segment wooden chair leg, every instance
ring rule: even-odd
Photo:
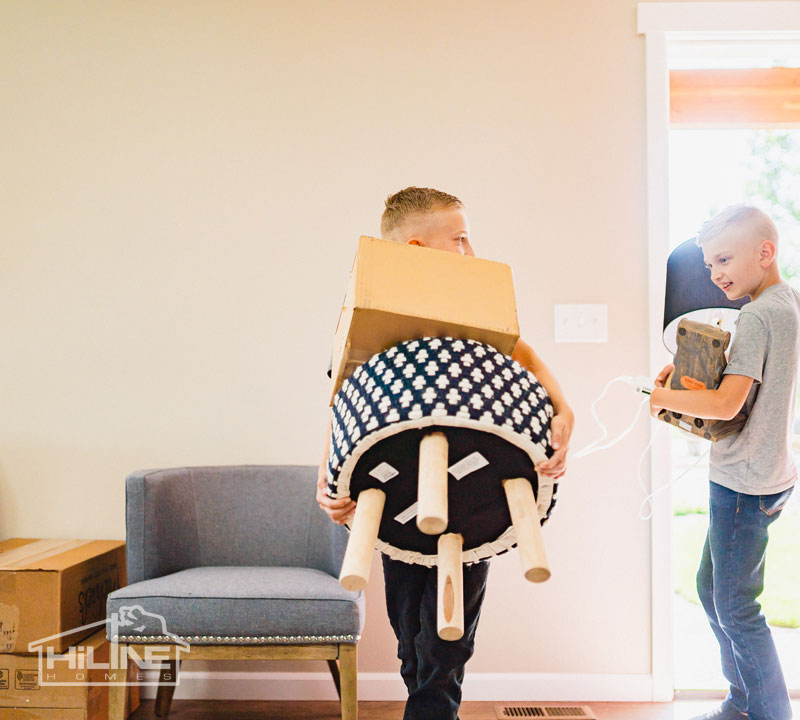
[[[327,662],[336,688],[337,694],[341,700],[342,695],[341,690],[341,685],[339,668],[336,660],[329,659]]]
[[[127,685],[117,685],[116,684],[108,686],[109,694],[109,720],[125,720],[128,700],[128,689]],[[127,656],[127,645],[118,644],[112,642],[110,652],[112,657],[118,658]],[[122,680],[124,674],[118,670],[116,680]],[[128,663],[132,662],[128,656]]]
[[[341,712],[342,720],[357,720],[358,716],[357,695],[357,645],[341,643],[339,647],[339,669],[341,677]]]
[[[128,658],[127,682],[129,683],[127,687],[125,707],[125,718],[129,717],[138,707],[140,703],[139,678],[140,668],[133,658]]]
[[[170,660],[162,664],[160,672],[159,683],[155,705],[155,716],[161,718],[166,718],[169,713],[171,703],[175,688],[175,683],[177,668],[177,660]],[[165,682],[172,683],[168,685],[164,685]]]

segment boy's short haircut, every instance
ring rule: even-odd
[[[391,239],[391,233],[413,215],[427,213],[439,209],[450,207],[463,207],[463,203],[456,197],[438,190],[411,186],[404,189],[388,197],[385,202],[385,208],[381,221],[381,233],[383,238]]]
[[[772,242],[777,248],[778,240],[778,233],[774,222],[762,211],[755,207],[742,204],[736,204],[728,207],[705,223],[698,234],[696,244],[700,247],[732,226],[748,226],[756,238],[761,241],[766,240]]]

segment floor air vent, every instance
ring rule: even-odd
[[[510,718],[539,718],[565,720],[597,720],[596,717],[588,706],[554,706],[542,704],[527,704],[523,705],[495,705],[496,718],[503,720]]]

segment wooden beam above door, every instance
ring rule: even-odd
[[[670,70],[670,121],[673,126],[740,126],[744,124],[766,126],[800,125],[800,68],[777,67],[765,69],[726,69]]]

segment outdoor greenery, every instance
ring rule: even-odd
[[[708,508],[700,506],[687,506],[685,507],[675,508],[674,513],[675,517],[681,517],[689,515],[708,515]]]
[[[747,198],[767,212],[778,225],[781,237],[779,261],[782,276],[797,287],[800,283],[800,197],[800,132],[783,129],[777,130],[754,130],[749,139],[750,156],[748,160],[749,179],[746,189]],[[800,404],[800,384],[797,395]]]
[[[747,196],[770,215],[781,231],[782,239],[779,258],[782,276],[790,281],[800,277],[800,242],[796,242],[797,228],[800,223],[800,139],[797,132],[786,130],[760,130],[753,132],[749,140],[750,152],[748,168],[751,177],[746,186]]]
[[[765,590],[760,599],[767,621],[770,625],[794,628],[800,627],[800,526],[800,507],[796,502],[789,505],[770,527],[770,538],[767,551],[765,578]],[[708,524],[708,515],[694,512],[680,515],[677,510],[673,525],[673,542],[674,556],[673,567],[675,592],[694,604],[700,604],[695,585],[695,576],[700,560]]]

